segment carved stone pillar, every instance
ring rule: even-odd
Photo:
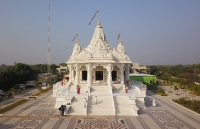
[[[129,65],[126,65],[125,76],[125,81],[130,80],[129,77],[129,72],[130,68]]]
[[[112,76],[111,71],[112,73],[112,67],[110,63],[107,68],[108,74],[108,86],[111,87],[112,85]]]
[[[72,65],[71,68],[71,82],[74,82],[74,69]]]
[[[75,85],[78,85],[79,81],[78,82],[79,76],[79,72],[78,65],[77,63],[75,68],[76,70],[75,83]]]
[[[69,75],[69,82],[72,82],[72,65],[68,65]]]
[[[121,84],[124,84],[124,69],[125,71],[124,65],[121,65],[120,71],[121,77],[120,75]]]
[[[126,64],[125,69],[125,73],[124,77],[125,75],[125,81],[124,79],[125,83],[128,79],[127,76],[127,72],[128,66]]]
[[[91,86],[92,81],[91,70],[91,64],[88,64],[87,67],[87,83],[88,87]]]

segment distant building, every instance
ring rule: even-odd
[[[139,63],[133,63],[132,69],[132,73],[136,74],[139,73],[148,73],[148,68],[144,65],[139,65]]]
[[[66,73],[68,71],[68,67],[67,66],[63,66],[61,64],[59,68],[56,68],[59,73]]]
[[[50,82],[48,83],[56,83],[57,81],[57,75],[53,75],[52,73],[40,73],[40,75],[39,73],[37,77],[40,82],[49,80]]]
[[[26,81],[26,85],[24,85],[28,87],[29,86],[34,86],[35,85],[35,81],[33,80],[31,81]]]

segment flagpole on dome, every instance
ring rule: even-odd
[[[118,44],[118,41],[121,41],[120,36],[121,34],[119,32],[117,42]]]
[[[76,43],[78,39],[77,40],[78,34],[76,34],[76,35],[72,41],[73,42],[76,38]]]
[[[97,9],[96,13],[97,11],[97,25],[99,21],[98,18],[98,13],[99,11]]]
[[[78,41],[78,34],[76,34],[76,44]]]
[[[95,18],[99,11],[97,10],[95,14],[90,21],[89,24],[89,26],[94,18]],[[98,16],[97,18],[97,24],[98,22]]]

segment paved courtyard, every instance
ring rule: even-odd
[[[200,129],[200,115],[181,106],[171,101],[172,98],[170,96],[166,97],[158,96],[151,92],[147,90],[147,96],[145,100],[146,109],[139,110],[139,116],[98,116],[94,117],[82,116],[75,116],[64,117],[55,116],[59,113],[58,109],[54,109],[55,99],[51,97],[52,91],[44,94],[40,96],[36,99],[31,99],[26,103],[17,107],[14,109],[5,113],[0,118],[0,129],[160,129],[158,128],[165,129]],[[157,107],[152,107],[152,98],[156,101]],[[49,97],[52,101],[52,104],[49,108],[48,101]]]

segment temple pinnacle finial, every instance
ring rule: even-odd
[[[98,24],[99,25],[101,25],[99,21]]]

